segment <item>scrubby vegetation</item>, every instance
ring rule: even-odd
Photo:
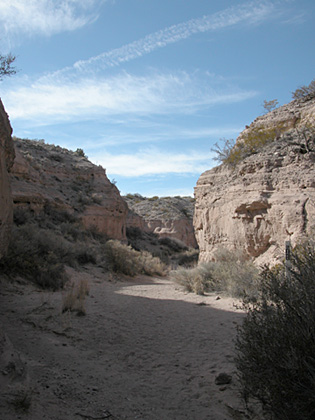
[[[296,89],[292,94],[293,99],[310,98],[310,99],[315,97],[315,79],[313,79],[310,83],[309,85],[304,85]]]
[[[248,296],[253,297],[256,295],[259,272],[252,262],[246,259],[242,253],[229,251],[225,249],[221,249],[216,252],[215,260],[207,263],[203,263],[193,268],[180,268],[171,272],[171,278],[176,282],[184,287],[187,291],[202,294],[213,291],[226,293],[231,296],[240,297]]]
[[[233,167],[250,155],[257,153],[264,147],[280,137],[284,130],[283,124],[279,123],[279,124],[270,128],[266,128],[262,127],[256,130],[244,134],[243,138],[236,143],[233,139],[222,139],[223,146],[216,142],[214,146],[211,150],[217,155],[213,159]]]
[[[14,215],[15,224],[13,228],[11,239],[7,256],[0,261],[0,272],[11,276],[23,276],[41,287],[55,290],[63,287],[68,278],[64,265],[75,266],[91,263],[96,263],[97,254],[95,250],[97,243],[104,243],[106,238],[92,231],[84,230],[74,216],[65,211],[56,209],[47,205],[42,212],[37,215],[23,208],[16,208]]]
[[[28,279],[42,288],[56,290],[62,288],[69,279],[64,267],[69,266],[77,268],[86,264],[97,264],[106,271],[110,270],[132,276],[142,273],[148,275],[162,275],[166,273],[166,265],[159,257],[163,254],[153,255],[145,250],[136,250],[126,244],[114,240],[110,240],[104,235],[93,229],[86,230],[75,216],[67,211],[46,205],[42,211],[36,214],[30,210],[20,207],[15,208],[14,215],[14,224],[7,256],[0,260],[0,272],[10,277],[22,277]],[[74,306],[77,310],[78,299],[74,299],[78,292],[74,291],[67,297],[71,304],[65,303],[65,307],[68,309]],[[171,251],[176,241],[170,240],[171,244],[164,248]],[[158,238],[154,238],[159,251],[164,247],[159,242]]]
[[[76,285],[72,283],[66,294],[64,295],[62,305],[62,312],[70,311],[71,312],[75,311],[80,316],[86,315],[85,303],[85,299],[88,294],[89,296],[89,286],[87,282],[82,280]]]
[[[105,246],[105,254],[106,260],[110,268],[115,272],[124,274],[130,276],[136,276],[137,274],[158,275],[163,275],[166,271],[166,267],[158,257],[153,257],[149,252],[143,251],[136,251],[129,246],[121,243],[120,241],[114,240],[109,240]]]
[[[286,275],[284,267],[278,267],[274,269],[265,269],[262,274],[260,288],[260,299],[248,299],[244,304],[247,314],[243,324],[239,327],[236,343],[237,356],[236,360],[243,396],[246,403],[250,401],[259,401],[273,420],[310,420],[315,418],[315,268],[315,246],[314,241],[309,241],[296,247],[293,251],[290,273]]]

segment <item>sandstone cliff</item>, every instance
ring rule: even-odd
[[[166,237],[178,239],[190,248],[196,248],[197,244],[194,232],[193,223],[194,201],[191,197],[157,197],[145,198],[138,194],[134,195],[130,194],[124,197],[130,210],[127,219],[127,227],[136,227],[145,232],[151,233],[155,233],[158,237],[162,238]]]
[[[0,258],[4,255],[7,249],[9,241],[13,218],[12,217],[12,201],[10,185],[8,172],[10,171],[15,157],[13,144],[11,136],[12,130],[9,120],[2,103],[0,99]]]
[[[294,101],[258,118],[240,134],[236,144],[246,143],[247,139],[263,139],[262,133],[273,137],[260,147],[256,143],[257,148],[232,166],[225,163],[202,174],[199,179],[195,191],[196,203],[194,221],[195,233],[200,249],[200,261],[211,260],[216,250],[221,247],[232,249],[242,249],[259,263],[271,263],[283,258],[285,241],[291,238],[293,244],[312,231],[315,223],[315,100],[307,98]]]
[[[36,141],[15,139],[16,160],[11,171],[11,181],[14,206],[27,208],[36,213],[40,212],[48,205],[58,210],[66,210],[78,217],[86,228],[96,227],[101,233],[105,233],[108,237],[126,241],[126,229],[125,225],[127,213],[127,205],[121,197],[117,188],[108,179],[103,168],[91,163],[80,150],[73,152],[58,146],[46,144],[42,141]]]

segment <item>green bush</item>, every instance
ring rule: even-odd
[[[129,246],[124,244],[117,240],[109,240],[105,245],[105,255],[106,261],[112,271],[125,274],[132,277],[142,273],[149,275],[165,275],[165,266],[158,257],[154,257],[148,252],[144,251],[140,252],[133,249]]]
[[[260,290],[261,296],[258,301],[250,301],[243,304],[248,313],[243,323],[238,329],[236,344],[237,357],[236,364],[242,389],[242,394],[245,401],[259,401],[273,420],[310,420],[315,418],[315,245],[310,241],[295,248],[292,254],[292,267],[286,276],[284,268],[265,269],[262,274],[262,278]]]

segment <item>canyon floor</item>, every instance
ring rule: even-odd
[[[94,267],[79,271],[68,270],[74,282],[88,281],[90,290],[85,302],[86,316],[79,316],[72,312],[61,312],[62,302],[67,291],[50,292],[42,291],[23,281],[12,283],[0,278],[0,322],[3,339],[0,345],[0,357],[2,352],[2,363],[0,375],[0,418],[4,420],[28,419],[37,420],[123,419],[164,420],[225,420],[246,418],[243,412],[233,360],[234,354],[233,341],[237,325],[245,315],[236,307],[234,299],[212,294],[201,296],[186,293],[178,286],[167,279],[140,276],[134,279],[114,277]],[[232,383],[225,385],[216,385],[215,380],[218,375],[224,372],[232,376]]]

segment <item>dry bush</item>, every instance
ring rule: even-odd
[[[85,303],[85,299],[89,292],[89,286],[87,280],[81,280],[76,287],[73,283],[65,296],[64,294],[62,305],[62,313],[68,311],[72,312],[76,311],[78,315],[86,315]]]
[[[216,157],[214,159],[221,163],[225,163],[232,167],[236,166],[240,162],[249,156],[256,153],[268,144],[278,139],[285,129],[284,124],[280,123],[278,125],[268,128],[261,127],[244,135],[242,139],[236,143],[230,139],[222,139],[223,146],[220,146],[217,142],[211,150],[216,153]]]
[[[304,85],[296,89],[292,94],[293,99],[310,98],[310,99],[315,97],[315,79],[313,79],[310,83],[309,85]]]
[[[234,252],[223,249],[219,249],[216,254],[216,261],[200,264],[197,267],[188,269],[182,268],[175,270],[171,272],[171,278],[178,283],[185,287],[186,291],[191,291],[199,294],[210,291],[223,292],[231,296],[238,297],[248,296],[253,297],[257,295],[257,285],[259,277],[259,272],[252,262],[247,260],[242,253]]]
[[[313,242],[307,242],[293,249],[292,266],[289,275],[285,274],[284,268],[268,269],[263,270],[260,290],[261,296],[260,300],[244,302],[244,307],[247,311],[247,315],[243,323],[238,329],[236,344],[237,357],[236,364],[239,374],[243,397],[246,403],[250,401],[259,401],[273,420],[310,420],[315,418],[315,271],[315,247]]]
[[[137,274],[144,273],[148,275],[163,275],[165,272],[165,266],[158,257],[154,257],[149,253],[144,251],[140,252],[133,249],[129,246],[124,244],[117,240],[109,240],[105,246],[105,256],[107,263],[112,271],[125,274],[131,276],[136,276]]]
[[[208,291],[212,290],[213,286],[213,280],[212,273],[211,264],[207,263],[208,264],[201,264],[198,266],[190,269],[184,268],[179,268],[171,272],[171,279],[183,286],[185,290],[189,292],[193,292],[197,294],[203,294]]]
[[[60,241],[52,232],[41,229],[34,225],[27,225],[19,227],[14,227],[9,245],[8,254],[0,262],[0,271],[10,276],[22,276],[29,279],[41,287],[56,290],[63,287],[68,278],[64,269],[64,261],[70,259],[70,250],[67,243]]]

